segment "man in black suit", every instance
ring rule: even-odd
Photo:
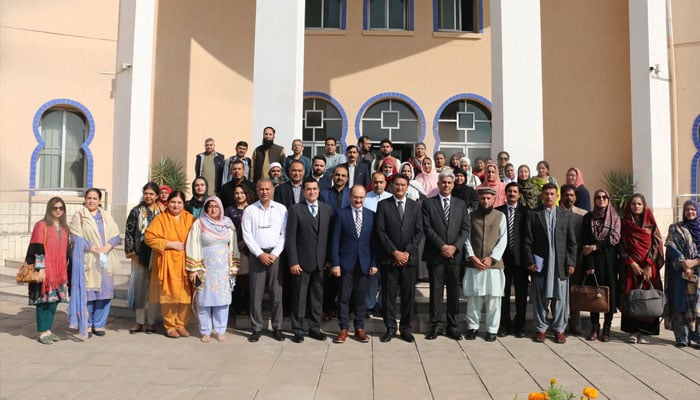
[[[402,174],[394,176],[393,185],[393,196],[378,203],[375,219],[375,229],[379,242],[379,262],[381,266],[381,272],[383,299],[384,306],[383,311],[384,323],[387,329],[386,333],[379,339],[383,342],[389,342],[397,332],[396,316],[396,308],[397,288],[401,290],[401,307],[400,332],[402,339],[408,342],[414,342],[414,338],[411,332],[411,327],[415,297],[416,270],[419,262],[418,255],[420,244],[423,238],[423,224],[420,206],[417,202],[406,197],[410,178]]]
[[[330,206],[318,201],[319,194],[318,182],[312,179],[304,180],[304,194],[305,200],[292,206],[288,210],[286,237],[286,245],[287,257],[292,284],[291,309],[291,322],[294,335],[292,340],[297,343],[301,343],[304,339],[303,322],[308,302],[309,316],[309,336],[318,340],[325,340],[326,336],[319,330],[322,317],[323,287],[323,271],[326,260],[328,244],[330,220],[333,212]]]
[[[370,183],[371,176],[369,165],[358,160],[359,154],[357,147],[354,144],[347,147],[346,152],[347,162],[341,165],[348,167],[348,186],[351,188],[359,184],[367,189]]]
[[[256,185],[245,178],[244,171],[244,163],[240,160],[234,160],[231,164],[232,179],[227,183],[221,186],[220,190],[217,193],[222,202],[224,209],[228,207],[236,204],[234,193],[235,187],[240,184],[249,188],[252,193],[257,193]],[[257,195],[254,200],[257,201]]]
[[[574,229],[570,213],[555,206],[557,195],[557,186],[549,182],[542,187],[541,198],[543,205],[532,211],[528,215],[523,243],[523,262],[532,275],[530,296],[533,310],[533,320],[536,332],[532,340],[544,343],[547,329],[552,328],[556,333],[553,341],[560,344],[567,342],[564,332],[568,322],[569,287],[569,277],[574,273],[577,253],[577,246]],[[547,317],[550,301],[553,317],[552,324],[548,322]]]
[[[333,181],[332,177],[325,175],[326,161],[325,157],[318,155],[313,157],[311,165],[312,170],[311,173],[311,178],[319,182],[321,194],[325,190],[333,186]]]
[[[496,208],[506,216],[508,227],[508,244],[503,257],[505,278],[505,290],[501,306],[501,318],[498,333],[498,337],[504,337],[511,333],[520,338],[524,337],[524,329],[528,287],[529,282],[527,269],[521,264],[522,254],[522,240],[528,209],[519,203],[520,195],[520,187],[517,182],[511,182],[506,185],[506,204]],[[511,321],[510,306],[511,285],[515,290],[515,317]]]
[[[298,203],[303,200],[302,191],[303,191],[302,184],[305,174],[304,163],[298,160],[293,160],[289,166],[287,173],[289,177],[289,181],[282,184],[275,188],[274,200],[284,205],[289,209],[293,205]]]
[[[430,289],[430,315],[431,329],[425,338],[429,340],[435,340],[440,333],[440,325],[442,317],[442,309],[443,289],[447,288],[447,316],[446,335],[456,340],[462,340],[456,318],[458,309],[459,291],[460,267],[464,258],[464,247],[470,233],[470,221],[466,203],[452,195],[455,176],[451,171],[442,171],[438,178],[439,195],[425,200],[422,204],[422,213],[423,225],[426,239],[422,259],[427,262],[429,275]]]

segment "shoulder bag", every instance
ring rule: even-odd
[[[591,275],[587,274],[586,275],[581,285],[573,285],[570,289],[570,306],[572,310],[579,311],[584,311],[606,313],[610,311],[610,288],[607,286],[602,286],[598,285],[596,274],[591,274],[594,278],[595,282],[595,286],[585,286],[586,279]]]
[[[637,289],[633,289],[627,294],[625,304],[625,313],[630,317],[634,319],[647,320],[658,318],[662,316],[666,302],[666,297],[662,290],[654,288],[653,284],[650,280],[650,289],[642,289],[643,280]]]
[[[16,276],[16,283],[42,283],[45,279],[45,268],[39,269],[38,270],[35,268],[35,264],[28,264],[25,262],[20,268]],[[46,246],[47,228],[45,225],[44,240],[44,250]]]

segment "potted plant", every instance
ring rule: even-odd
[[[179,160],[174,160],[166,156],[162,156],[156,161],[151,164],[151,181],[152,181],[159,185],[168,185],[174,190],[187,191],[187,178],[184,169],[184,163]]]
[[[618,170],[605,171],[603,175],[603,182],[608,188],[611,197],[610,202],[621,215],[625,202],[635,193],[637,184],[634,181],[632,173]]]

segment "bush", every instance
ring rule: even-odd
[[[159,185],[168,185],[174,190],[172,191],[179,190],[187,193],[187,178],[183,168],[185,167],[184,162],[178,160],[174,160],[166,156],[163,156],[159,159],[151,164],[151,181],[152,181]]]
[[[619,213],[621,213],[625,203],[631,195],[635,193],[637,184],[634,181],[632,174],[624,171],[613,170],[604,172],[604,182],[607,187],[611,197],[610,201]]]

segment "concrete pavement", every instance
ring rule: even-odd
[[[247,343],[247,332],[230,329],[226,342],[200,343],[195,326],[191,326],[192,337],[173,340],[160,335],[128,334],[131,319],[110,317],[106,337],[94,337],[84,342],[73,341],[66,325],[65,304],[59,308],[54,329],[63,341],[44,346],[36,341],[34,307],[0,300],[0,399],[82,398],[91,399],[167,398],[172,399],[354,399],[514,399],[526,399],[529,392],[545,389],[552,377],[579,398],[583,386],[594,386],[600,391],[599,399],[697,399],[700,392],[700,351],[693,348],[678,349],[674,346],[671,332],[667,331],[647,345],[626,344],[617,320],[613,327],[613,339],[610,343],[588,342],[583,338],[570,337],[564,346],[548,341],[543,344],[512,337],[500,338],[492,344],[482,339],[455,341],[445,336],[429,342],[416,333],[416,343],[410,344],[397,338],[388,343],[381,343],[376,333],[370,343],[362,344],[350,338],[344,345],[307,339],[301,344],[275,341],[264,335],[258,343]]]

